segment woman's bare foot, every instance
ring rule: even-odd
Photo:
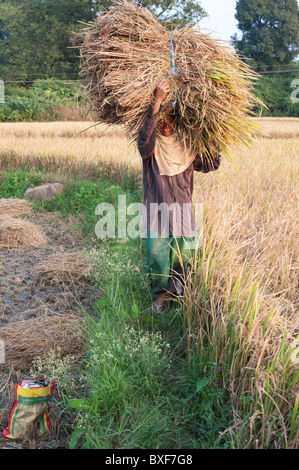
[[[165,306],[166,294],[166,292],[159,295],[158,296],[156,300],[151,307],[152,312],[159,313],[162,311]]]

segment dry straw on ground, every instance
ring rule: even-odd
[[[29,370],[34,360],[38,357],[42,358],[48,355],[50,351],[54,351],[59,349],[60,356],[63,357],[68,355],[79,359],[83,354],[83,324],[82,319],[74,315],[68,314],[63,315],[45,315],[39,318],[15,322],[10,325],[1,328],[1,338],[4,342],[5,348],[5,365],[11,365],[16,369],[25,370]]]
[[[15,249],[32,248],[36,248],[44,246],[47,242],[47,239],[37,226],[30,222],[26,220],[16,218],[9,216],[0,216],[0,248],[11,248]]]
[[[59,252],[49,256],[43,261],[37,264],[34,269],[34,273],[35,277],[38,281],[52,283],[56,284],[61,283],[74,284],[87,282],[87,277],[91,272],[91,265],[82,252],[75,252],[63,253]]]
[[[222,42],[190,26],[175,29],[171,32],[158,22],[148,9],[126,2],[118,2],[118,4],[89,24],[78,33],[73,33],[73,44],[80,49],[81,65],[81,72],[86,81],[85,91],[95,109],[97,119],[108,124],[124,124],[133,140],[137,138],[140,126],[154,97],[154,90],[161,79],[168,77],[174,92],[167,97],[160,118],[171,112],[175,96],[176,130],[198,154],[217,147],[222,151],[228,151],[228,147],[237,146],[251,141],[252,130],[257,128],[248,117],[253,104],[262,104],[252,93],[252,84],[257,76],[237,55],[234,50]],[[171,58],[171,44],[173,44],[173,62]]]
[[[20,217],[27,214],[31,212],[32,208],[32,204],[26,200],[22,199],[12,198],[4,198],[0,199],[0,216],[7,215],[14,217]]]

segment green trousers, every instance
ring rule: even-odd
[[[160,294],[166,291],[173,293],[182,293],[184,282],[184,275],[190,261],[194,254],[195,248],[188,246],[195,241],[193,238],[173,237],[162,237],[161,234],[154,232],[147,232],[147,268],[150,274],[151,280],[151,288],[152,294]]]

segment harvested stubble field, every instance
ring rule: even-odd
[[[299,232],[298,217],[299,119],[255,119],[263,127],[250,148],[232,152],[232,162],[224,157],[219,171],[206,175],[196,174],[194,200],[204,204],[206,214],[202,249],[204,256],[185,298],[184,306],[188,324],[188,343],[196,342],[201,353],[208,341],[213,352],[213,362],[222,366],[223,387],[228,390],[235,407],[234,426],[226,431],[235,436],[244,424],[241,418],[241,411],[252,399],[257,405],[248,419],[250,430],[248,446],[299,447],[298,420],[297,410],[299,394],[298,380],[299,316],[298,262]],[[141,162],[136,148],[129,145],[121,128],[101,125],[82,132],[91,123],[0,123],[0,153],[2,169],[29,168],[44,169],[63,182],[70,175],[85,178],[96,178],[101,174],[108,175],[121,184],[125,170],[133,173],[141,183]]]
[[[84,310],[92,311],[94,300],[98,298],[98,290],[88,282],[91,266],[90,261],[83,254],[84,247],[81,236],[72,223],[61,220],[58,216],[41,211],[36,213],[27,201],[8,199],[0,199],[0,220],[2,209],[6,215],[2,217],[5,222],[16,221],[10,225],[11,231],[9,238],[5,237],[6,245],[1,247],[1,241],[4,234],[0,227],[0,323],[1,339],[5,345],[5,367],[0,369],[1,394],[0,399],[1,428],[7,427],[9,410],[14,398],[14,386],[22,378],[26,378],[36,357],[46,357],[52,350],[60,357],[72,357],[76,360],[82,357],[83,345]],[[0,437],[0,448],[55,447],[64,444],[65,436],[60,433],[58,423],[53,428],[51,434],[37,444],[34,440],[27,442],[18,442],[7,443],[7,439]],[[42,236],[43,242],[42,246],[32,244],[32,228]],[[30,224],[30,230],[20,234],[20,226]],[[15,246],[15,238],[20,242]]]

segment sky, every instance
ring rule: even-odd
[[[231,37],[234,33],[238,33],[237,25],[237,21],[234,17],[235,14],[236,0],[200,0],[200,3],[209,16],[209,17],[202,19],[199,24],[200,30],[205,28],[213,32],[212,36],[229,42]]]
[[[235,16],[235,9],[237,0],[200,0],[201,5],[207,13],[208,13],[209,17],[205,18],[200,21],[199,26],[201,29],[205,28],[209,30],[209,31],[213,31],[212,36],[225,41],[230,41],[231,37],[234,33],[240,33],[237,27],[237,21],[234,16]],[[299,6],[299,0],[298,1]]]

